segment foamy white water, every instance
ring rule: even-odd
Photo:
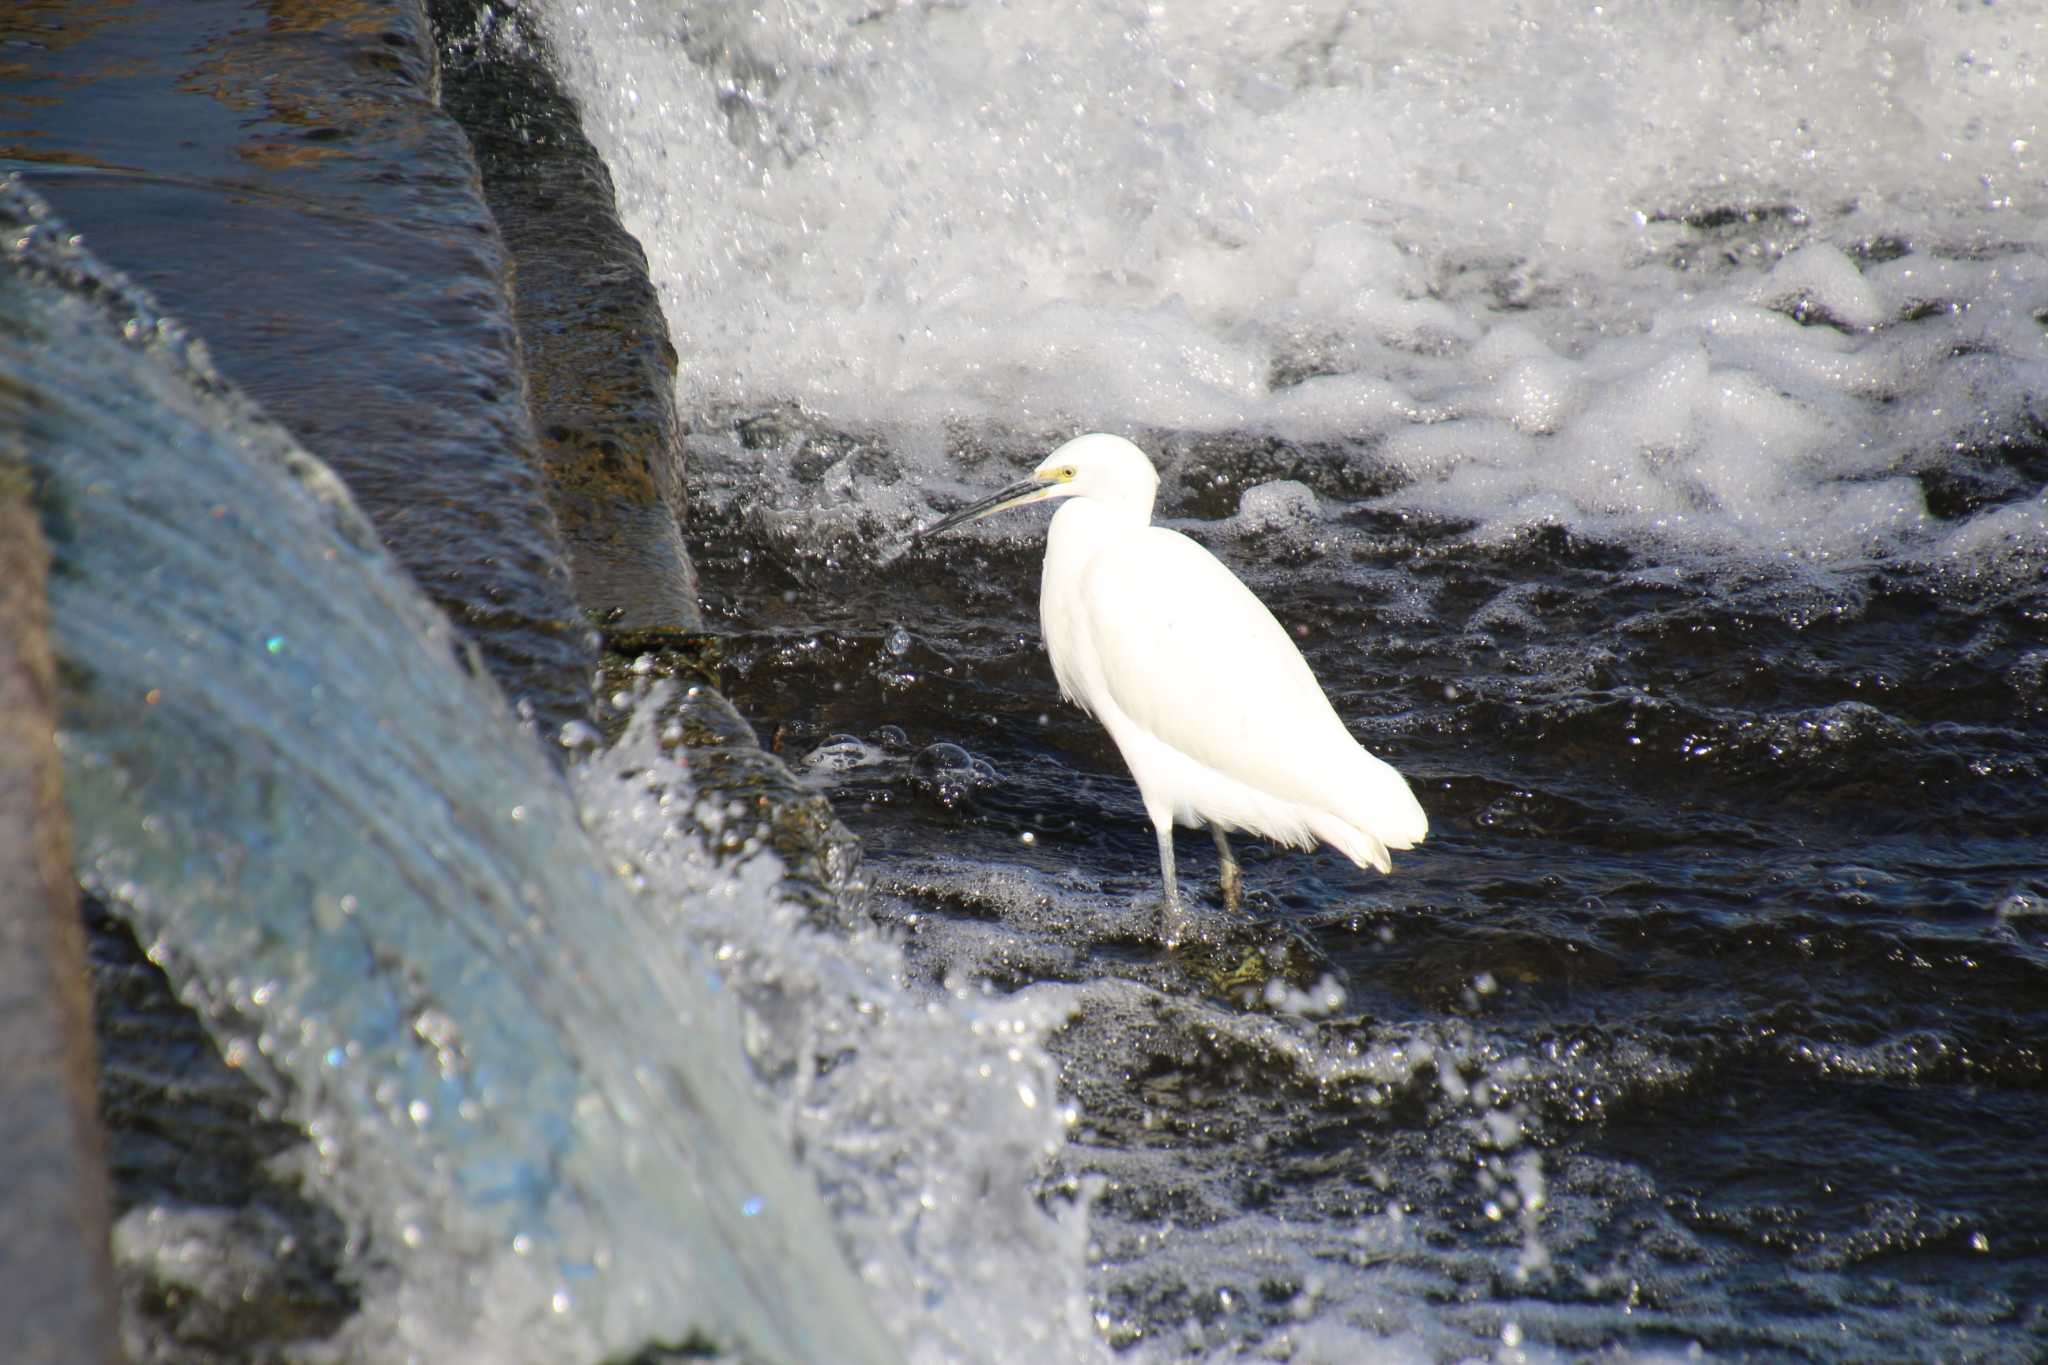
[[[592,757],[576,775],[587,822],[671,936],[701,952],[741,1011],[743,1040],[758,1085],[830,1206],[843,1248],[907,1361],[928,1362],[1109,1359],[1094,1330],[1087,1282],[1085,1197],[1038,1195],[1073,1121],[1042,1039],[1065,1022],[1077,1002],[1068,989],[1049,985],[1003,996],[963,980],[936,997],[907,983],[901,949],[873,928],[843,936],[807,927],[803,907],[779,895],[780,865],[765,849],[728,866],[715,862],[697,832],[751,816],[699,801],[686,765],[664,748],[658,729],[659,695],[615,698],[635,716],[616,745]]]
[[[1319,476],[1338,466],[1386,507],[1463,520],[1484,540],[1542,523],[1651,550],[1650,575],[1711,556],[1793,564],[1819,598],[1856,589],[1829,566],[1887,557],[1976,571],[2034,567],[2048,550],[2048,506],[2040,490],[1930,508],[1924,473],[1992,464],[2003,441],[2040,442],[2048,374],[2047,12],[2037,7],[1811,4],[1650,7],[1402,3],[723,6],[551,0],[540,6],[669,310],[699,508],[751,520],[749,544],[853,558],[1079,429],[1121,430],[1166,455],[1170,503],[1191,438],[1286,443],[1295,461],[1212,528],[1252,561],[1307,550],[1348,581],[1379,574]],[[1074,1145],[1067,1160],[1145,1195],[1091,1219],[1098,1330],[1142,1359],[1234,1359],[1256,1349],[1303,1360],[1554,1359],[1576,1307],[1555,1301],[1448,1304],[1443,1279],[1509,1284],[1581,1235],[1585,1205],[1555,1191],[1500,1077],[1577,1067],[1433,1024],[1389,1024],[1372,1049],[1347,1051],[1299,1021],[1250,1021],[1107,980],[1088,985],[1067,1038],[1201,1037],[1315,1083],[1341,1074],[1394,1105],[1427,1093],[1489,1219],[1513,1235],[1452,1272],[1429,1228],[1470,1191],[1386,1186],[1380,1211],[1354,1220],[1304,1204],[1247,1208],[1239,1182],[1249,1151]],[[920,926],[920,950],[973,975],[1059,977],[1068,943],[1107,940],[1133,908],[1077,867],[1060,876],[935,859],[897,875],[949,890],[993,923]],[[1375,624],[1396,631],[1434,607],[1422,588],[1374,581]],[[1251,1328],[1246,1285],[1299,1285],[1281,1329]],[[963,1286],[931,1310],[935,1340],[968,1341],[945,1305],[1012,1305],[1014,1297]],[[1015,1270],[1063,1285],[1060,1236],[1040,1233]],[[988,539],[1035,539],[1029,517],[974,528]],[[814,756],[819,771],[873,757],[844,742]],[[962,1240],[905,1271],[945,1279]],[[874,1112],[890,1132],[917,1106],[910,1090]]]
[[[803,490],[743,452],[700,437],[702,465],[792,509],[814,537],[851,513],[894,526],[926,510],[918,484],[953,489],[948,452],[964,437],[1052,439],[1079,430],[1259,433],[1342,448],[1348,460],[1400,478],[1393,501],[1506,529],[1543,520],[1602,535],[1820,558],[1887,552],[1978,561],[2048,544],[2048,513],[2038,501],[1958,525],[1930,518],[1914,470],[2039,427],[2031,395],[2048,387],[2048,162],[2044,162],[2048,12],[2024,5],[1730,5],[1681,10],[1555,4],[1131,4],[713,7],[594,0],[545,8],[669,309],[686,410],[706,417],[799,404],[814,423],[880,439],[906,478],[842,477]]]

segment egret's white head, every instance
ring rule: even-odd
[[[1096,432],[1070,440],[1048,455],[1028,478],[957,511],[916,535],[921,541],[953,527],[1014,507],[1050,499],[1085,496],[1142,524],[1150,520],[1159,480],[1152,463],[1137,446],[1120,436]]]

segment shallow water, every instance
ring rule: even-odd
[[[1182,836],[1183,876],[1203,888],[1220,948],[1168,955],[1150,937],[1156,888],[1150,829],[1107,738],[1056,696],[1031,620],[1029,554],[937,547],[878,588],[847,585],[848,619],[820,630],[745,637],[728,680],[741,704],[780,728],[784,754],[820,769],[925,971],[970,969],[1010,986],[1051,979],[1087,987],[1082,1019],[1054,1042],[1083,1121],[1062,1169],[1112,1177],[1095,1211],[1098,1287],[1112,1332],[1183,1350],[1190,1315],[1202,1341],[1265,1340],[1326,1317],[1418,1332],[1429,1356],[1518,1323],[1527,1340],[1566,1348],[1699,1342],[1719,1356],[2028,1359],[2046,1330],[2048,1172],[2030,1138],[2048,1118],[2048,926],[2040,583],[1974,583],[1880,568],[1815,584],[1795,574],[1690,575],[1551,533],[1499,547],[1448,543],[1370,513],[1338,511],[1305,554],[1194,521],[1290,621],[1314,623],[1305,650],[1357,731],[1410,775],[1433,818],[1432,838],[1381,881],[1329,853],[1245,852],[1250,915],[1232,924],[1215,902],[1207,841]],[[1341,1003],[1299,1023],[1266,1015],[1332,995]],[[863,621],[919,611],[906,641]],[[1517,1211],[1516,1179],[1538,1181],[1540,1215]]]
[[[707,614],[731,629],[722,678],[792,764],[812,772],[865,842],[881,908],[925,980],[979,974],[1010,990],[1070,982],[1082,1004],[1053,1046],[1080,1122],[1050,1180],[1092,1190],[1091,1297],[1104,1339],[1150,1357],[1435,1358],[1691,1350],[1729,1358],[2032,1360],[2048,1335],[2048,1166],[2032,1148],[2047,1114],[2048,422],[2048,256],[2038,103],[2045,21],[2009,8],[1876,16],[1845,6],[1732,7],[1679,19],[1564,8],[1300,7],[1277,19],[1224,3],[1168,13],[1081,2],[1050,17],[1005,9],[694,11],[588,4],[556,31],[679,333]],[[1169,955],[1152,936],[1152,834],[1109,740],[1057,696],[1036,639],[1037,514],[1017,513],[878,567],[894,537],[1090,426],[1130,432],[1161,457],[1163,517],[1215,548],[1290,625],[1353,731],[1414,781],[1434,833],[1382,881],[1329,854],[1247,852],[1248,915],[1231,922],[1208,896],[1213,943]],[[1206,839],[1182,837],[1183,878],[1214,875]]]
[[[574,811],[359,525],[295,492],[230,460],[249,440],[232,418],[184,413],[178,383],[113,414],[238,471],[255,567],[168,572],[161,597],[187,614],[253,597],[266,618],[344,621],[304,637],[220,613],[230,657],[187,669],[190,715],[221,727],[214,798],[338,822],[304,848],[309,887],[358,866],[349,810],[373,806],[394,847],[368,867],[440,889],[390,923],[417,974],[298,948],[303,917],[354,919],[339,897],[249,896],[284,925],[251,948],[193,892],[243,876],[237,809],[174,832],[116,783],[70,782],[112,812],[86,821],[85,857],[242,1058],[320,1075],[329,1041],[392,1051],[390,1085],[315,1084],[293,1120],[364,1144],[375,1160],[301,1173],[401,1246],[422,1198],[467,1238],[448,1255],[352,1243],[368,1299],[358,1343],[489,1341],[503,1357],[629,1352],[690,1310],[663,1238],[695,1223],[627,1188],[640,1143],[590,1144],[592,1166],[522,1165],[521,1197],[568,1222],[589,1194],[635,1230],[603,1269],[620,1310],[559,1313],[555,1269],[528,1275],[504,1198],[459,1178],[478,1140],[440,1098],[493,1037],[447,1030],[468,1008],[533,1041],[491,1121],[586,1111],[546,1097],[587,1085],[646,1101],[619,1129],[720,1162],[792,1150],[894,1342],[917,1360],[1637,1358],[2033,1360],[2048,1329],[2048,1167],[2036,1150],[2048,1100],[2048,861],[2040,795],[2048,750],[2048,451],[2036,396],[2048,386],[2048,245],[2037,108],[2044,21],[2016,7],[1874,16],[1844,5],[1734,6],[1678,20],[1542,6],[1151,10],[1088,2],[1059,10],[545,6],[670,311],[691,435],[695,528],[722,682],[863,837],[883,935],[824,933],[783,897],[746,812],[701,808],[649,702],[623,689],[624,737],[572,764]],[[1174,954],[1152,935],[1153,842],[1112,746],[1055,693],[1035,637],[1036,518],[1018,513],[888,564],[880,547],[1077,428],[1129,430],[1162,459],[1162,515],[1217,549],[1289,623],[1354,731],[1414,780],[1435,832],[1382,880],[1331,856],[1245,850],[1251,909]],[[727,1137],[643,1066],[736,1058],[767,1112]],[[373,736],[299,710],[337,691],[418,684]],[[732,1012],[730,1048],[681,1031],[675,993],[715,981]],[[210,515],[225,477],[168,466],[148,506]],[[504,901],[533,990],[475,969]],[[178,1263],[209,1231],[130,1225],[124,1256]],[[36,381],[60,394],[117,343],[70,328],[78,356]],[[299,747],[315,780],[254,778],[265,735]],[[1183,841],[1183,876],[1204,892],[1213,864],[1200,836]],[[141,589],[112,571],[73,618]],[[106,659],[166,617],[140,608]],[[110,733],[142,713],[109,691]],[[812,1273],[742,1258],[735,1273]]]

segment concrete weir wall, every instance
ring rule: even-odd
[[[478,664],[548,732],[591,714],[602,628],[658,638],[698,628],[694,575],[682,542],[682,465],[672,387],[675,359],[638,244],[618,225],[606,172],[534,48],[478,51],[476,34],[518,30],[517,9],[476,0],[400,0],[148,0],[94,7],[33,0],[0,11],[0,170],[21,175],[101,259],[130,275],[207,344],[219,369],[340,474],[388,547],[469,638]],[[135,1317],[139,1289],[108,1269],[109,1163],[96,1123],[89,957],[102,1015],[126,1022],[101,1042],[126,1059],[132,1034],[179,1034],[173,1056],[206,1053],[200,1028],[116,923],[97,914],[88,954],[69,868],[53,738],[61,702],[43,619],[43,552],[28,491],[0,436],[0,1171],[0,1360],[118,1359],[117,1328],[179,1336],[179,1323]],[[101,1089],[118,1139],[132,1116],[201,1096],[205,1123],[152,1123],[149,1141],[191,1148],[151,1159],[150,1179],[201,1179],[194,1203],[245,1197],[270,1146],[255,1095],[221,1084],[210,1053],[182,1078],[127,1059]],[[843,894],[859,854],[827,808],[756,747],[746,723],[709,689],[690,694],[693,741],[743,773],[751,799],[774,812],[777,849],[820,903]],[[301,1340],[351,1307],[331,1284],[276,1289]],[[315,1249],[336,1239],[278,1195],[271,1214]],[[153,1359],[209,1358],[204,1340],[150,1339]],[[278,1272],[284,1282],[331,1275],[332,1262]]]
[[[441,105],[467,132],[479,164],[486,200],[515,267],[514,309],[523,345],[533,421],[580,602],[606,628],[694,628],[699,622],[695,575],[681,538],[683,453],[673,393],[677,360],[641,246],[618,220],[610,172],[582,130],[579,112],[551,74],[524,11],[501,0],[432,0],[428,7],[443,50]]]
[[[584,715],[596,643],[576,604],[538,458],[510,299],[511,264],[483,199],[467,138],[436,104],[438,65],[432,31],[418,0],[325,0],[258,6],[239,0],[145,0],[122,8],[32,7],[0,26],[11,41],[6,135],[31,184],[102,260],[128,274],[209,345],[218,368],[341,475],[389,548],[466,632],[508,695],[531,705],[546,726]],[[489,489],[490,518],[453,511],[475,507],[478,489]]]

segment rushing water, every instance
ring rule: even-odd
[[[1309,5],[693,6],[554,0],[542,7],[655,270],[678,339],[708,608],[732,630],[726,682],[790,760],[814,774],[866,842],[880,912],[903,932],[913,975],[1073,993],[1074,1019],[1050,1040],[1079,1118],[1047,1187],[1090,1192],[1089,1291],[1101,1339],[1144,1357],[1339,1360],[1690,1351],[1732,1358],[2037,1360],[2048,1334],[2048,602],[2048,100],[2048,20],[2037,7]],[[1109,741],[1057,697],[1035,635],[1037,520],[1020,513],[877,570],[875,546],[1089,427],[1133,433],[1161,457],[1163,515],[1230,561],[1292,628],[1354,731],[1412,777],[1433,836],[1379,880],[1328,854],[1250,853],[1251,913],[1178,956],[1151,941],[1152,837]],[[1214,868],[1198,838],[1181,850],[1191,886]]]
[[[345,1214],[363,1313],[340,1346],[363,1357],[594,1359],[702,1328],[793,1359],[857,1357],[870,1317],[914,1360],[1631,1358],[2036,1360],[2048,1335],[2048,815],[2047,192],[2039,124],[2048,36],[2037,6],[1704,5],[1684,14],[1530,5],[748,7],[552,0],[541,7],[652,262],[680,351],[708,614],[724,625],[723,680],[864,838],[882,934],[825,932],[780,897],[768,858],[714,866],[694,829],[746,847],[746,814],[699,804],[652,694],[609,698],[621,739],[580,753],[565,791],[320,467],[221,385],[181,331],[10,198],[1,394],[38,464],[68,695],[67,772],[85,879],[124,908],[227,1048],[313,1141],[293,1175]],[[1021,513],[877,570],[874,546],[1089,426],[1130,431],[1162,459],[1162,514],[1216,548],[1296,630],[1343,716],[1417,784],[1434,833],[1381,880],[1332,856],[1245,850],[1250,909],[1177,954],[1152,939],[1152,838],[1111,745],[1056,695],[1035,638],[1036,520]],[[119,1254],[192,1269],[221,1239],[170,1210],[132,1210]],[[1213,863],[1188,840],[1183,877],[1203,891]]]
[[[27,456],[52,550],[51,609],[64,690],[61,747],[81,881],[120,910],[214,1032],[229,1066],[253,1077],[309,1144],[286,1158],[298,1180],[347,1219],[347,1276],[366,1301],[344,1348],[361,1359],[587,1359],[652,1340],[745,1340],[766,1357],[887,1359],[880,1331],[833,1245],[815,1187],[791,1167],[786,1140],[749,1090],[737,1010],[664,898],[636,895],[480,665],[379,543],[339,481],[213,371],[202,343],[82,250],[68,231],[14,181],[0,182],[0,417]],[[167,1201],[131,1207],[115,1238],[125,1263],[157,1262],[171,1294],[212,1294],[234,1281],[233,1233]],[[752,905],[762,892],[725,878],[722,895]]]

